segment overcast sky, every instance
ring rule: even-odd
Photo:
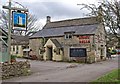
[[[79,4],[83,4],[81,3],[90,4],[98,4],[96,3],[100,0],[12,0],[13,3],[15,1],[21,3],[23,5],[28,8],[30,13],[35,15],[43,25],[46,23],[46,16],[51,16],[51,21],[57,21],[67,19],[79,18],[85,16],[85,13],[87,13],[87,10],[80,10],[80,6],[76,5]],[[3,5],[7,5],[7,4],[9,0],[0,0],[0,4],[1,6]]]

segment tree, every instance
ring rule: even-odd
[[[23,31],[22,34],[24,33],[26,35],[30,34],[30,33],[39,31],[43,26],[42,26],[41,22],[39,22],[35,15],[31,14],[28,14],[27,28],[26,31]]]
[[[9,29],[8,28],[8,14],[2,10],[0,10],[0,27],[4,29],[5,30]]]
[[[42,27],[42,26],[41,22],[39,22],[35,15],[28,13],[28,15],[27,26],[26,31],[20,31],[14,30],[13,33],[14,31],[14,35],[15,33],[19,33],[19,35],[27,35],[31,33],[29,32],[34,32],[39,31]],[[8,27],[8,11],[0,10],[0,27],[7,31]],[[21,3],[16,2],[15,1],[13,5],[16,6],[14,4],[20,5],[18,6],[21,7],[22,6],[22,8],[26,8],[20,4]],[[12,18],[11,17],[11,19],[12,19]],[[11,24],[12,24],[12,23],[11,22]]]
[[[82,6],[81,10],[82,9],[86,8],[91,12],[87,15],[92,16],[97,16],[98,18],[98,20],[102,21],[107,28],[107,30],[111,30],[110,31],[114,36],[115,37],[117,38],[118,42],[118,47],[120,47],[120,1],[114,0],[111,1],[103,0],[101,2],[97,2],[100,4],[98,5],[92,4],[86,5],[88,4],[77,4]]]

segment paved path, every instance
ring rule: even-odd
[[[31,69],[33,73],[32,75],[28,76],[17,77],[15,78],[4,80],[4,82],[14,82],[12,81],[17,82],[89,82],[108,72],[114,69],[118,68],[118,59],[117,57],[106,61],[105,61],[92,64],[84,64],[68,63],[56,62],[46,61],[48,62],[41,61],[43,62],[39,61],[30,61],[32,69],[31,67]],[[71,65],[75,67],[71,68],[67,68],[70,66],[71,66]]]

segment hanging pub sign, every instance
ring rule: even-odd
[[[26,30],[27,22],[27,13],[25,13],[13,11],[12,13],[13,19],[13,29],[15,29],[18,30],[16,29],[21,30]]]

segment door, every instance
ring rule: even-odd
[[[48,60],[52,60],[53,55],[53,51],[52,47],[47,47],[47,52]]]

